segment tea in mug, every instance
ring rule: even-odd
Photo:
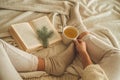
[[[78,34],[77,30],[75,28],[69,27],[64,30],[64,35],[65,33],[66,37],[71,38],[76,38],[76,37]]]
[[[79,34],[79,31],[74,27],[70,26],[66,26],[63,30],[62,39],[63,37],[63,43],[67,45],[71,43],[72,41],[72,40],[76,39]]]

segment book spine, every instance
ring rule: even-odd
[[[9,30],[10,33],[15,40],[18,45],[19,48],[25,51],[27,51],[27,49],[23,42],[20,38],[12,27],[10,27]],[[29,50],[28,49],[28,51],[29,51]]]

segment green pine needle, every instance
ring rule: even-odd
[[[40,40],[42,40],[43,47],[47,48],[49,44],[49,43],[48,39],[52,37],[54,32],[52,31],[48,31],[48,29],[44,26],[39,30],[37,30],[38,35]]]

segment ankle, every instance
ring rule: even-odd
[[[38,57],[38,66],[37,70],[40,71],[44,71],[45,69],[45,62],[43,58]]]

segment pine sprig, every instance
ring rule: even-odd
[[[37,30],[38,35],[40,40],[42,41],[43,47],[47,48],[49,44],[49,43],[48,39],[52,37],[54,32],[52,31],[48,31],[48,27],[47,29],[44,25],[40,30]]]

